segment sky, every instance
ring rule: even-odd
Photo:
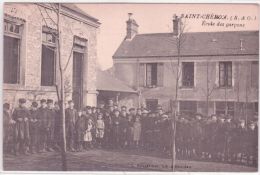
[[[99,67],[103,70],[107,69],[113,66],[113,62],[112,57],[118,47],[123,40],[126,34],[126,22],[128,19],[128,13],[133,13],[132,19],[135,19],[139,26],[138,31],[139,34],[144,33],[166,33],[172,32],[172,20],[173,14],[180,16],[183,14],[185,15],[186,32],[198,32],[221,31],[253,30],[259,30],[259,7],[255,4],[100,4],[88,4],[78,4],[76,5],[90,15],[98,19],[102,23],[98,32],[98,47],[97,45],[98,63]],[[207,19],[204,15],[213,15],[212,19]],[[222,18],[220,19],[213,19],[215,14]],[[196,14],[196,17],[189,15],[191,14]]]

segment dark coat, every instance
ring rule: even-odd
[[[73,137],[75,133],[75,125],[77,118],[77,113],[75,109],[73,109],[67,108],[65,111],[65,115],[66,131],[66,136],[69,137]]]
[[[48,121],[49,123],[48,118],[49,113],[48,115],[48,110],[49,109],[40,107],[38,110],[37,116],[36,118],[38,119],[39,123],[40,130],[44,130],[45,131],[48,127]]]
[[[86,116],[84,115],[79,116],[77,118],[77,122],[76,120],[75,126],[76,138],[75,138],[77,142],[85,141],[84,140],[84,134],[87,128],[87,123]]]
[[[29,133],[29,123],[30,113],[28,109],[24,107],[19,107],[15,109],[12,116],[13,120],[17,121],[16,122],[15,127],[15,139],[18,140],[28,139],[30,138]]]

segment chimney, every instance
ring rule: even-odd
[[[139,27],[135,20],[133,19],[132,18],[133,13],[132,15],[132,13],[128,13],[129,18],[127,22],[126,20],[127,26],[127,32],[126,39],[127,39],[131,40],[138,32],[138,27]]]
[[[174,36],[178,36],[180,31],[179,32],[180,29],[180,25],[179,27],[180,23],[179,21],[180,21],[178,16],[175,14],[173,16],[173,34]]]

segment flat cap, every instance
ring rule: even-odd
[[[42,99],[41,98],[40,103],[46,103],[46,99]]]

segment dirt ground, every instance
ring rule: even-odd
[[[97,149],[83,152],[67,153],[68,170],[71,171],[171,171],[171,159],[156,155],[148,155],[138,151],[122,151],[100,150]],[[59,153],[55,152],[49,152],[47,153],[35,154],[28,156],[20,156],[16,157],[11,155],[4,155],[4,170],[7,171],[61,171],[61,157]],[[211,162],[204,162],[181,160],[177,160],[176,165],[176,171],[196,172],[200,171],[209,172],[253,172],[257,171],[257,168],[253,167],[244,166],[227,164]]]

